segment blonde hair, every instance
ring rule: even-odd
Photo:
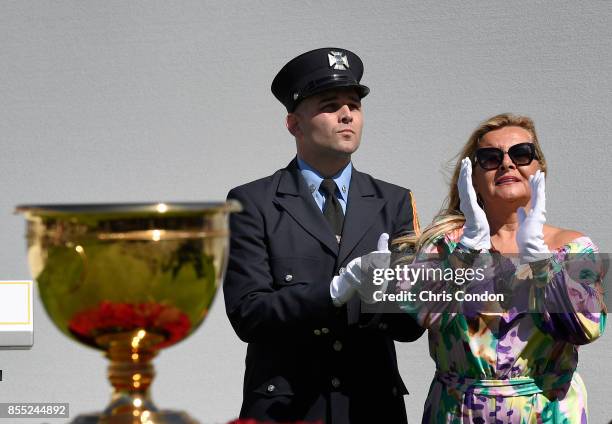
[[[465,218],[460,209],[460,201],[457,185],[462,158],[469,157],[475,164],[475,153],[483,136],[489,132],[510,126],[520,127],[528,131],[531,135],[537,157],[542,171],[546,173],[547,169],[546,161],[537,136],[533,120],[527,116],[515,115],[508,113],[504,113],[489,118],[477,127],[471,135],[461,151],[454,159],[455,163],[450,182],[449,193],[441,209],[430,225],[423,230],[414,247],[417,251],[426,245],[433,243],[440,237],[447,233],[460,228],[464,225]],[[401,245],[410,241],[399,237],[393,244]]]

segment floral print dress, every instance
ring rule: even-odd
[[[606,311],[601,294],[601,282],[605,273],[596,247],[588,237],[582,236],[556,250],[545,271],[537,276],[540,294],[530,299],[537,313],[517,311],[511,308],[497,313],[463,314],[415,304],[404,306],[428,332],[430,354],[436,365],[436,372],[425,403],[422,423],[486,423],[513,424],[550,423],[558,424],[587,422],[586,390],[582,380],[576,371],[579,345],[592,342],[602,334],[605,326]],[[445,236],[425,251],[430,266],[449,266],[448,258],[458,246],[461,229]],[[439,292],[442,287],[434,282],[428,289]],[[435,265],[431,263],[433,256],[438,258]],[[571,256],[578,260],[566,261]],[[550,313],[562,310],[567,313]]]

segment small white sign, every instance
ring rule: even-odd
[[[33,344],[33,281],[25,280],[17,281],[0,281],[0,348],[30,348]]]

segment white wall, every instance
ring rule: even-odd
[[[268,90],[273,76],[288,59],[306,50],[332,45],[356,51],[366,63],[363,82],[373,90],[364,101],[366,124],[362,147],[353,159],[357,168],[414,190],[423,224],[430,221],[445,195],[447,184],[443,168],[482,119],[505,110],[533,116],[549,163],[547,190],[549,222],[590,234],[606,253],[612,248],[609,190],[611,171],[609,151],[612,104],[612,2],[475,1],[449,2],[339,0],[334,2],[236,1],[0,1],[0,279],[28,279],[22,217],[11,214],[18,203],[183,200],[222,200],[230,187],[269,174],[290,161],[295,147],[283,124],[283,108]],[[160,354],[153,394],[160,406],[185,409],[204,422],[223,422],[238,415],[245,347],[233,334],[219,297],[208,320],[192,338]],[[99,353],[69,341],[52,326],[37,299],[35,306],[35,347],[30,351],[0,351],[4,380],[0,384],[0,401],[71,402],[72,413],[100,410],[109,396],[104,360]],[[582,348],[579,368],[588,387],[591,423],[604,423],[610,419],[612,337],[608,334],[592,345]],[[419,342],[398,346],[401,369],[412,395],[406,398],[410,422],[418,422],[434,366],[423,337]]]

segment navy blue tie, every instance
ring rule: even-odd
[[[333,179],[328,178],[323,180],[320,185],[320,187],[325,196],[325,204],[323,210],[323,214],[333,230],[334,230],[335,235],[340,236],[342,231],[344,215],[341,205],[335,194],[337,186]]]

